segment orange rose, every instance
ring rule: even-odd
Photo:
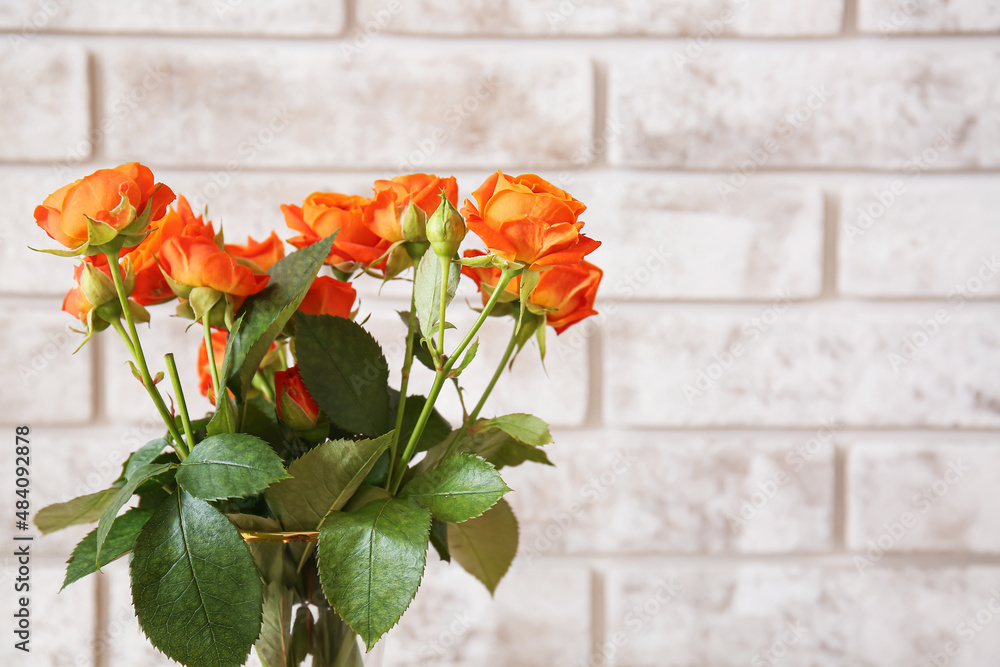
[[[275,372],[275,400],[278,417],[291,428],[304,431],[313,428],[319,420],[321,411],[318,405],[309,393],[302,380],[297,365],[287,370]]]
[[[110,169],[101,169],[86,177],[61,188],[50,195],[33,211],[36,222],[49,236],[64,246],[75,249],[88,241],[88,217],[105,223],[117,230],[121,230],[133,221],[129,217],[113,213],[125,197],[139,216],[149,207],[151,223],[162,217],[167,206],[174,198],[174,193],[167,187],[154,182],[153,174],[148,168],[138,163],[129,163]]]
[[[442,190],[452,204],[457,206],[458,189],[455,177],[440,178],[434,175],[422,174],[411,174],[395,177],[390,180],[376,180],[374,186],[375,194],[371,204],[364,209],[364,219],[369,228],[383,239],[392,242],[404,241],[403,231],[400,225],[400,216],[411,202],[417,206],[429,217],[441,203]]]
[[[529,297],[527,307],[534,312],[545,313],[546,323],[554,327],[558,335],[570,326],[598,312],[593,308],[598,287],[604,272],[591,263],[584,261],[578,264],[556,266],[540,273],[539,282]],[[463,266],[461,271],[476,282],[485,306],[493,288],[498,284],[501,274],[500,269],[493,267],[482,268]],[[520,276],[509,282],[506,290],[512,300],[517,298],[520,288]],[[465,252],[465,257],[483,256],[481,251],[471,250]]]
[[[199,388],[203,396],[207,396],[212,403],[216,404],[211,367],[204,338],[203,336],[199,350],[197,365],[199,380]],[[228,334],[225,330],[216,330],[211,333],[213,352],[217,368],[221,371],[223,364],[227,342]]]
[[[340,281],[328,276],[320,276],[315,279],[299,307],[299,311],[311,315],[319,315],[324,314],[349,318],[356,298],[356,291],[351,283]]]
[[[239,297],[238,301],[242,303],[242,298],[260,292],[268,283],[270,276],[253,273],[251,269],[236,262],[233,257],[219,248],[213,241],[203,237],[189,237],[182,236],[166,239],[157,255],[163,273],[179,284],[189,287],[208,287],[228,295]]]
[[[284,246],[280,238],[272,231],[269,237],[264,242],[259,242],[248,236],[246,245],[226,244],[225,248],[227,252],[239,260],[243,264],[248,266],[257,273],[265,273],[276,263],[284,257]]]
[[[291,205],[281,205],[287,225],[302,235],[289,239],[289,243],[299,248],[308,246],[338,231],[338,235],[325,262],[348,272],[353,271],[358,264],[370,265],[383,256],[391,244],[377,235],[364,224],[363,209],[372,201],[365,197],[331,193],[317,192],[309,195],[302,207]]]
[[[466,218],[468,227],[482,239],[492,253],[506,260],[522,262],[534,271],[561,264],[576,264],[601,244],[581,234],[583,223],[578,221],[578,217],[587,207],[570,195],[537,176],[528,174],[510,178],[499,171],[490,177],[473,193],[478,206],[467,199],[461,212]]]

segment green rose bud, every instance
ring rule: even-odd
[[[467,232],[465,222],[456,208],[442,194],[442,203],[427,221],[426,230],[427,238],[436,254],[440,257],[451,258],[456,254]]]

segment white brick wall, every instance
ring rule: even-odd
[[[592,259],[607,270],[597,317],[551,340],[547,371],[526,352],[489,409],[535,411],[555,425],[555,467],[510,470],[511,500],[521,520],[521,556],[494,600],[463,572],[433,562],[417,602],[388,640],[387,665],[516,666],[936,665],[990,667],[1000,663],[1000,626],[989,606],[1000,598],[1000,459],[1000,304],[1000,3],[993,0],[554,0],[450,3],[439,0],[241,0],[78,3],[65,0],[0,0],[0,424],[33,426],[35,507],[97,489],[112,479],[126,454],[160,432],[112,333],[73,355],[72,320],[57,310],[71,276],[68,263],[25,249],[47,245],[30,212],[53,188],[98,168],[137,158],[225,228],[230,241],[284,227],[279,207],[320,189],[365,193],[374,178],[422,169],[457,174],[465,197],[492,169],[538,172],[588,202],[588,229],[605,243]],[[79,529],[36,541],[35,650],[29,661],[0,646],[2,665],[167,665],[144,641],[131,614],[123,562],[55,597],[67,551],[87,531]],[[170,347],[177,353],[194,412],[204,411],[193,367],[199,339],[165,308],[154,309],[155,328],[145,331],[155,367]],[[375,335],[388,344],[399,337],[405,289],[371,283],[358,288]],[[6,610],[13,561],[0,558]],[[494,327],[483,333],[484,350],[499,344],[505,333]],[[449,392],[442,409],[453,417],[460,408]],[[459,299],[479,299],[466,285]]]

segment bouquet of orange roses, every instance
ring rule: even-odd
[[[544,357],[546,325],[560,332],[591,314],[602,271],[583,259],[600,244],[581,234],[583,203],[536,176],[491,175],[459,211],[456,179],[417,174],[376,181],[372,198],[315,192],[301,204],[281,206],[297,249],[287,255],[279,237],[232,246],[189,206],[142,165],[133,163],[96,172],[51,194],[34,212],[38,225],[65,249],[45,252],[81,259],[62,308],[82,321],[87,342],[94,333],[113,328],[131,357],[131,370],[163,418],[165,433],[131,454],[112,488],[45,508],[35,518],[43,533],[90,521],[98,524],[71,553],[65,586],[128,554],[136,618],[154,646],[183,665],[225,667],[245,664],[252,647],[268,667],[296,666],[312,655],[312,665],[363,666],[358,636],[369,650],[396,623],[418,591],[430,545],[444,561],[454,559],[493,591],[516,555],[518,531],[499,470],[529,461],[550,464],[542,448],[552,440],[546,423],[526,413],[480,418],[488,396],[516,353],[534,337]],[[201,418],[189,413],[172,353],[154,375],[135,324],[150,321],[149,307],[176,300],[178,315],[191,319],[205,332],[199,364],[202,392],[209,396],[215,410]],[[355,318],[353,280],[411,280],[412,284],[400,387],[389,386],[389,367],[379,345]],[[449,382],[461,392],[462,374],[479,351],[477,334],[491,315],[508,319],[511,338],[485,391],[455,429],[434,406]],[[468,331],[457,330],[447,317],[462,273],[474,280],[483,297],[478,316]],[[409,382],[414,359],[434,372],[426,393],[411,393]],[[469,229],[483,241],[486,250],[459,251]]]

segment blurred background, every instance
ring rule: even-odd
[[[32,210],[51,190],[97,169],[137,159],[224,229],[230,243],[286,231],[279,207],[319,190],[370,194],[372,179],[419,171],[458,176],[463,198],[494,170],[538,173],[588,204],[586,231],[604,244],[590,259],[606,269],[596,317],[550,339],[546,370],[529,347],[498,390],[491,411],[532,411],[554,424],[553,469],[514,469],[508,479],[521,525],[521,555],[494,600],[462,569],[433,562],[415,602],[386,640],[387,665],[468,667],[989,666],[1000,664],[1000,275],[1000,0],[303,0],[0,1],[0,424],[32,426],[32,509],[107,487],[129,453],[162,431],[115,338],[104,334],[73,355],[80,339],[59,304],[72,279],[71,263],[25,249],[53,245],[33,223]],[[67,554],[86,529],[66,531],[34,542],[32,613],[35,633],[30,659],[3,642],[0,660],[5,665],[108,667],[168,664],[143,639],[133,618],[124,561],[56,596]],[[406,288],[361,280],[361,312],[399,369]],[[175,350],[191,397],[197,395],[195,362],[200,336],[163,305],[143,335],[150,359]],[[505,326],[486,331],[478,363],[491,370],[506,338]],[[1,557],[4,616],[13,610],[13,558]],[[12,452],[3,477],[13,489]]]

